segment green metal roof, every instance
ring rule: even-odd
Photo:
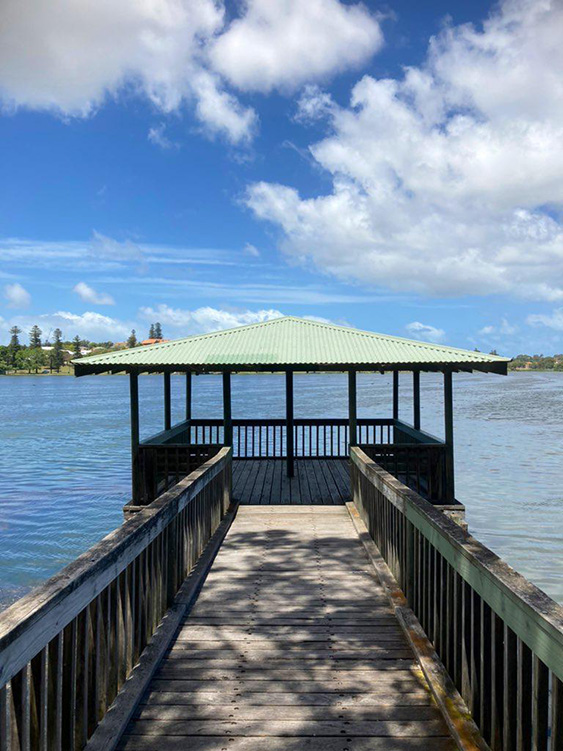
[[[450,369],[477,370],[506,374],[509,359],[420,341],[415,341],[294,317],[282,317],[261,323],[150,345],[85,357],[73,361],[76,376],[105,372],[141,371],[164,372],[182,371],[205,372],[223,370],[242,371],[295,369],[300,370],[342,370],[350,367],[368,370],[446,370]]]

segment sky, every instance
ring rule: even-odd
[[[37,322],[47,338],[59,326],[65,338],[124,341],[132,328],[144,339],[151,323],[160,320],[165,338],[175,338],[287,315],[306,316],[385,333],[509,355],[563,353],[563,0],[432,1],[344,2],[337,0],[58,0],[2,0],[0,20],[0,343],[6,343],[13,324],[26,331]]]

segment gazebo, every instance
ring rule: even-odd
[[[437,505],[455,505],[452,373],[478,371],[506,375],[508,358],[380,334],[294,317],[282,317],[264,322],[157,344],[87,357],[73,361],[76,376],[106,373],[127,373],[130,380],[132,473],[132,506],[147,504],[224,446],[232,446],[234,460],[278,459],[284,461],[288,478],[293,476],[299,459],[342,459],[348,456],[350,446],[360,445],[372,459]],[[231,406],[231,377],[233,373],[285,373],[286,419],[233,420]],[[294,416],[293,375],[297,372],[346,372],[348,376],[348,419],[331,418],[313,419]],[[357,418],[357,372],[393,372],[391,418]],[[139,432],[138,376],[144,373],[163,373],[164,404],[163,431],[141,443]],[[444,413],[444,441],[420,430],[420,376],[423,371],[443,373]],[[192,374],[222,373],[223,399],[223,420],[197,420],[192,418]],[[174,372],[186,375],[186,419],[173,426],[171,422],[171,376]],[[412,425],[399,419],[399,373],[412,373],[413,405]]]

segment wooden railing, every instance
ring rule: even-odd
[[[139,495],[135,502],[141,505],[149,504],[161,494],[175,485],[182,479],[218,453],[221,448],[220,444],[195,444],[173,443],[154,444],[144,443],[139,446],[138,456],[139,486]]]
[[[446,504],[447,498],[445,476],[445,455],[446,447],[441,443],[398,443],[396,444],[363,445],[359,446],[371,460],[398,479],[404,484],[435,504]]]
[[[314,419],[300,418],[294,420],[294,452],[296,457],[321,458],[348,458],[349,448],[349,424],[346,418],[326,418]],[[233,458],[283,458],[287,457],[286,438],[286,423],[284,419],[236,419],[232,421],[233,431]],[[224,437],[223,422],[219,419],[193,419],[173,427],[170,431],[163,432],[146,441],[151,444],[159,443],[164,445],[188,443],[195,444],[222,444]],[[365,444],[393,443],[397,421],[391,419],[359,418],[357,422],[358,443]],[[426,435],[417,431],[422,436]]]
[[[157,628],[182,583],[191,570],[222,519],[230,503],[231,473],[231,450],[224,447],[218,454],[168,492],[141,511],[42,586],[0,614],[0,747],[2,751],[67,750],[82,749],[105,714]]]
[[[563,747],[563,609],[438,510],[376,464],[358,447],[351,450],[353,499],[368,530],[455,685],[465,701],[484,739],[494,751],[560,751]]]

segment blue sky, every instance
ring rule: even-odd
[[[133,327],[144,337],[152,321],[161,320],[165,336],[172,338],[286,314],[312,316],[376,331],[511,354],[563,351],[563,51],[563,6],[548,0],[506,0],[502,2],[339,2],[335,0],[257,0],[224,4],[219,0],[120,0],[119,8],[108,0],[61,0],[61,14],[55,15],[49,0],[7,0],[0,36],[0,342],[7,342],[9,326],[39,324],[46,334],[58,325],[66,336],[121,341]]]

